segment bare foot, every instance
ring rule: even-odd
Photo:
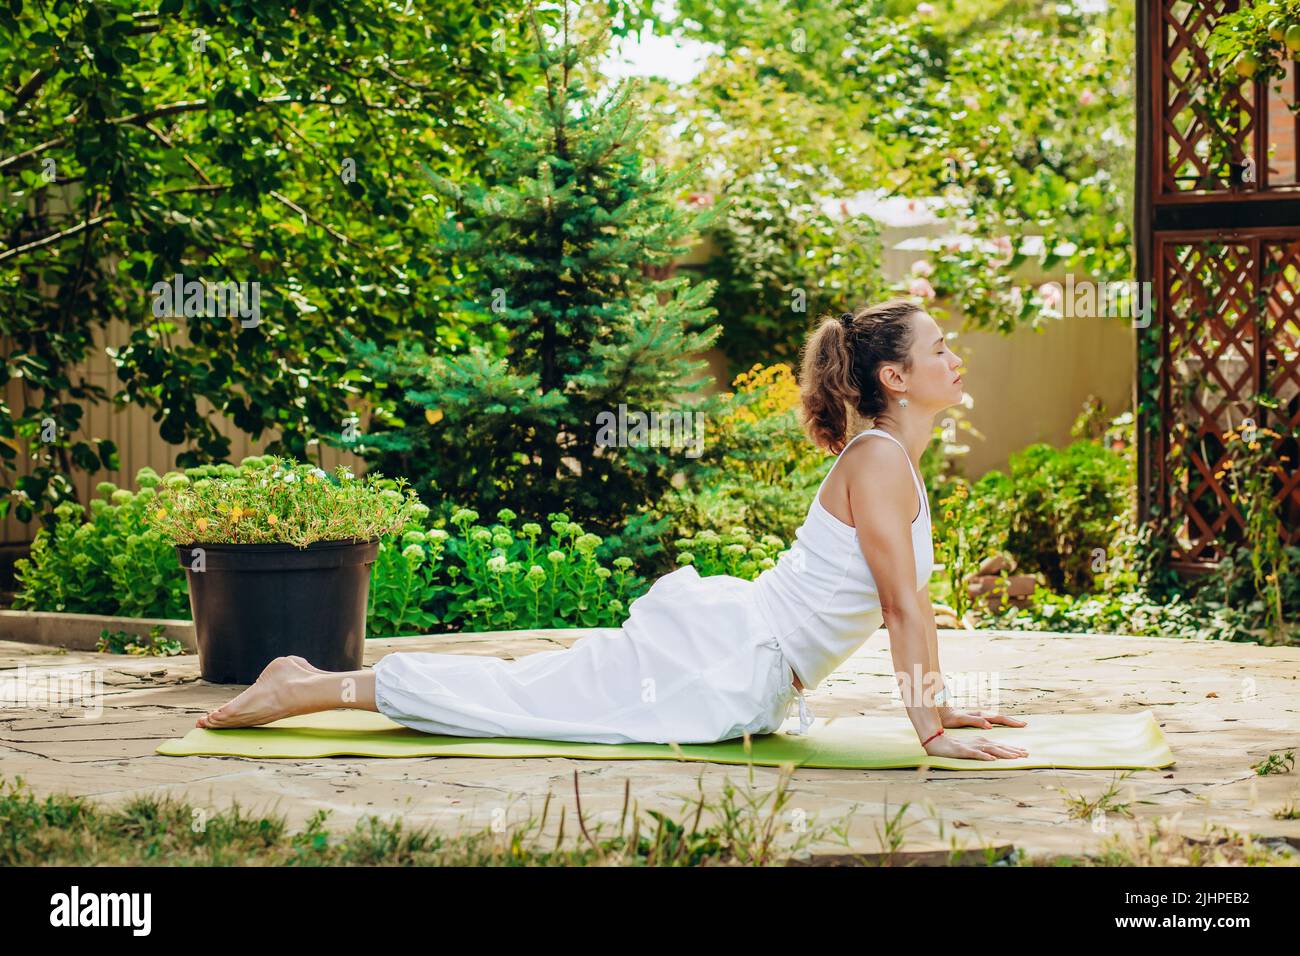
[[[323,674],[332,672],[319,668],[311,664],[307,659],[297,655],[290,655],[289,659],[297,663],[301,666],[317,673]]]
[[[269,663],[254,683],[232,700],[197,719],[195,726],[206,729],[220,729],[260,725],[295,714],[297,701],[293,692],[296,680],[323,672],[311,665],[301,657],[277,657]]]

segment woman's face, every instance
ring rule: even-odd
[[[931,316],[921,310],[912,316],[914,339],[911,354],[913,365],[909,376],[907,396],[920,407],[938,411],[961,402],[963,394],[963,386],[959,370],[963,360],[949,349],[943,331]]]

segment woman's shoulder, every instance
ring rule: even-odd
[[[906,452],[897,441],[890,436],[879,432],[871,431],[859,434],[842,453],[841,457],[845,460],[850,460],[874,466],[878,464],[886,467],[897,464],[901,459],[906,463],[907,456]]]
[[[906,504],[915,505],[919,493],[914,470],[905,450],[891,438],[872,433],[857,441],[843,453],[846,474],[845,479],[849,486],[869,487],[872,497],[878,501],[882,498],[894,499],[899,506]],[[870,440],[876,436],[881,440]]]

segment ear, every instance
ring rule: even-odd
[[[887,386],[901,389],[906,384],[896,366],[890,363],[883,363],[879,368],[879,379],[883,387]]]

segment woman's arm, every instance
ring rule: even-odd
[[[899,460],[904,453],[891,442],[860,442],[846,453],[858,459],[847,466],[849,504],[860,547],[877,588],[884,623],[888,631],[893,662],[904,708],[922,742],[942,728],[941,717],[931,698],[942,678],[937,672],[937,635],[927,593],[923,599],[919,592],[912,541],[912,519],[921,504],[908,462]]]
[[[949,696],[937,708],[942,724],[945,728],[970,727],[990,729],[996,724],[1014,727],[1027,726],[1025,721],[996,713],[984,713],[980,711],[959,711],[952,706],[952,700]],[[935,677],[930,689],[936,694],[940,688],[947,688],[939,661],[936,621],[927,584],[918,589],[918,599],[927,622],[929,659],[929,665]]]
[[[917,588],[917,596],[918,604],[926,624],[927,650],[927,661],[928,673],[933,674],[930,691],[936,694],[947,685],[943,679],[939,658],[936,620],[927,582]],[[939,708],[941,716],[944,710],[950,709],[951,700],[947,698]]]
[[[943,716],[932,699],[943,680],[938,667],[937,630],[927,588],[924,596],[916,575],[911,522],[920,503],[910,469],[889,442],[862,443],[844,454],[858,456],[858,461],[850,466],[849,503],[860,547],[875,581],[905,710],[929,755],[984,760],[1027,756],[1023,748],[999,744],[981,737],[961,739],[934,735],[944,727]]]

